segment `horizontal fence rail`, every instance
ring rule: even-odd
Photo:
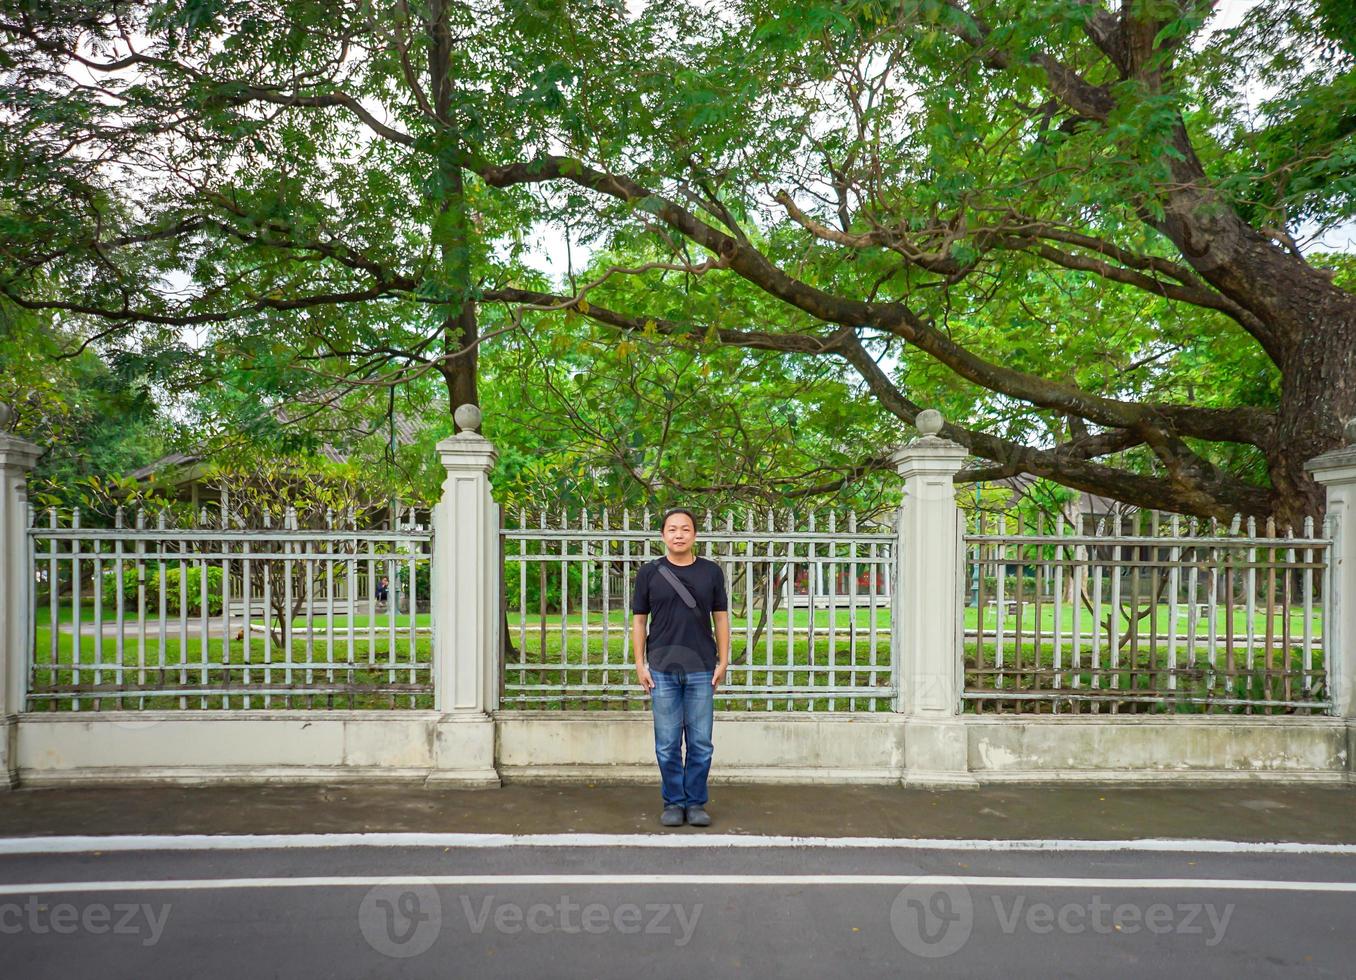
[[[715,700],[723,710],[890,711],[895,697],[890,602],[894,565],[894,531],[886,526],[837,515],[741,512],[716,519],[708,512],[698,531],[697,553],[721,564],[730,598],[731,666]],[[648,697],[636,681],[630,629],[632,596],[637,569],[665,552],[651,514],[575,514],[519,513],[515,525],[502,528],[507,639],[501,682],[502,707],[528,709],[643,709]]]
[[[162,512],[151,528],[143,511],[126,527],[120,510],[112,528],[81,527],[79,509],[63,524],[52,509],[44,527],[30,519],[29,537],[31,650],[26,701],[30,710],[237,708],[411,708],[432,706],[429,594],[431,531],[411,524],[391,530],[367,530],[329,515],[324,530],[300,529],[294,511],[286,510],[277,529],[266,516],[260,528],[210,526],[205,512],[194,527],[169,527]]]
[[[1302,536],[1278,535],[1274,522],[1235,521],[1228,527],[1147,511],[1124,519],[1118,516],[1074,527],[1059,516],[1051,525],[977,515],[965,539],[969,592],[962,613],[967,709],[983,712],[1226,712],[1250,714],[1316,714],[1331,709],[1323,628],[1330,596],[1330,527],[1316,538],[1312,520],[1306,520]]]

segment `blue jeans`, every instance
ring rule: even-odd
[[[695,672],[668,672],[651,669],[654,686],[651,695],[657,759],[661,774],[664,805],[703,806],[708,802],[707,784],[713,753],[713,725],[714,691],[712,685],[713,671]],[[681,751],[686,736],[686,765]]]

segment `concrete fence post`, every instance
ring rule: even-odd
[[[497,707],[498,618],[500,583],[498,555],[498,509],[491,495],[489,476],[497,457],[494,445],[479,434],[481,411],[473,405],[458,406],[454,415],[461,432],[438,443],[437,451],[447,472],[440,499],[433,511],[433,545],[431,573],[435,707],[439,713],[434,771],[428,781],[466,786],[500,786],[495,763],[495,728],[490,712]]]
[[[953,481],[969,453],[963,446],[938,436],[943,426],[942,415],[932,409],[920,413],[915,423],[921,435],[896,451],[892,458],[904,483],[904,498],[899,512],[896,545],[898,575],[895,584],[893,625],[897,638],[897,706],[906,718],[905,747],[906,782],[970,784],[966,731],[959,721],[963,675],[960,620],[963,565],[958,540],[961,528]]]
[[[1348,718],[1356,717],[1356,418],[1346,424],[1344,446],[1310,460],[1305,466],[1326,489],[1326,513],[1333,539],[1330,556],[1330,595],[1326,597],[1326,613],[1323,626],[1323,645],[1329,685],[1334,704],[1334,714]]]
[[[30,576],[27,555],[27,534],[29,506],[26,481],[41,452],[38,447],[3,430],[11,417],[8,407],[0,405],[0,713],[0,790],[18,786],[17,737],[18,715],[23,709],[27,690],[28,655],[32,625],[29,619],[33,582]]]

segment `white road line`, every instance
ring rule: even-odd
[[[127,835],[0,838],[0,855],[101,852],[308,849],[367,847],[396,848],[421,847],[464,848],[522,847],[699,848],[719,847],[750,848],[794,847],[1013,852],[1178,852],[1238,854],[1356,854],[1356,845],[1294,842],[1246,842],[1222,840],[1160,839],[1096,840],[1039,839],[965,839],[789,836],[695,833],[682,832],[665,834],[586,834],[364,833],[249,835]]]
[[[76,892],[204,891],[234,889],[436,886],[596,885],[819,886],[830,885],[947,887],[957,885],[985,888],[1148,889],[1167,890],[1321,892],[1356,893],[1356,882],[1175,878],[996,877],[992,876],[812,874],[802,875],[638,874],[555,874],[483,875],[281,877],[104,881],[82,881],[0,884],[0,895],[58,894]]]

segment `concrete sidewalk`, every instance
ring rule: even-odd
[[[1242,783],[1225,786],[1132,787],[1103,785],[995,787],[952,791],[870,786],[716,785],[710,792],[711,833],[969,839],[1114,839],[1175,838],[1356,844],[1356,788]],[[493,790],[426,789],[405,783],[325,786],[259,786],[20,789],[0,794],[0,836],[139,834],[259,834],[367,832],[592,833],[703,833],[702,828],[660,828],[657,819],[661,804],[658,786],[551,786],[512,784]]]

